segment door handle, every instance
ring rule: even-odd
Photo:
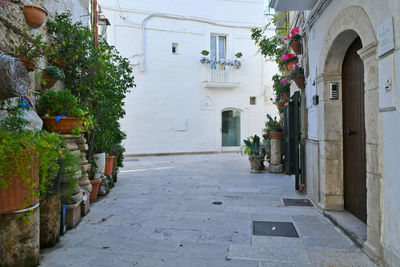
[[[344,134],[350,136],[354,135],[354,132],[349,129],[345,130],[344,129]]]

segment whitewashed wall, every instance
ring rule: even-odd
[[[263,89],[271,90],[271,77],[274,73],[275,66],[271,63],[266,63],[262,56],[257,53],[257,49],[250,37],[250,26],[263,26],[263,0],[245,1],[211,0],[203,1],[192,0],[188,1],[134,1],[120,0],[120,11],[117,1],[99,0],[102,10],[112,24],[108,32],[108,41],[116,46],[123,56],[131,58],[132,64],[136,64],[134,73],[136,85],[126,99],[126,115],[122,122],[123,129],[127,134],[125,145],[127,154],[142,154],[221,151],[221,111],[230,108],[242,110],[241,123],[241,139],[254,134],[260,134],[265,122],[265,111],[269,108],[264,104],[268,94]],[[202,49],[210,50],[210,33],[227,35],[227,59],[234,59],[234,53],[243,52],[242,66],[238,72],[240,85],[233,89],[212,89],[202,87],[205,66],[199,62]],[[170,52],[173,41],[178,43],[178,54],[174,55]],[[249,96],[257,96],[257,105],[249,106]],[[146,27],[144,41],[142,29],[143,20]],[[143,54],[143,44],[145,55],[133,56]],[[159,16],[153,14],[164,14]]]
[[[372,24],[375,35],[379,25],[392,15],[394,23],[394,35],[395,49],[392,55],[392,65],[389,71],[393,72],[393,87],[396,105],[396,110],[387,112],[381,112],[382,130],[382,160],[383,170],[382,211],[381,240],[383,247],[383,257],[390,266],[398,266],[400,263],[400,228],[398,224],[400,220],[400,196],[399,191],[400,187],[399,170],[400,136],[400,112],[399,108],[400,98],[400,4],[399,0],[374,1],[350,0],[334,0],[328,7],[319,18],[308,34],[309,42],[308,40],[309,64],[310,74],[307,80],[307,86],[306,90],[308,114],[308,139],[314,140],[318,140],[318,129],[322,127],[322,121],[318,122],[318,108],[312,104],[312,96],[316,94],[316,88],[312,84],[321,71],[322,67],[319,60],[323,51],[330,48],[323,46],[327,31],[339,12],[350,6],[360,6],[367,14]],[[376,154],[377,158],[379,154],[377,150]],[[378,200],[376,205],[379,205]],[[379,72],[383,71],[378,69]]]

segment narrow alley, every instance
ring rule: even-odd
[[[126,159],[117,184],[107,196],[99,199],[91,208],[90,212],[75,229],[68,232],[55,247],[44,251],[41,255],[41,266],[192,266],[264,266],[375,266],[373,262],[338,229],[314,207],[284,206],[282,199],[305,198],[294,190],[294,181],[287,175],[266,173],[250,174],[248,158],[235,153],[218,154],[130,158]],[[299,237],[260,236],[252,235],[253,221],[292,222]]]

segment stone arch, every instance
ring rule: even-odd
[[[381,126],[378,99],[378,64],[376,53],[377,40],[374,29],[366,12],[360,6],[349,6],[341,11],[336,17],[328,29],[323,44],[323,50],[319,59],[319,65],[322,71],[317,78],[317,90],[323,99],[318,108],[320,120],[319,133],[320,159],[320,205],[326,209],[343,209],[344,200],[343,191],[343,141],[342,110],[342,65],[346,52],[350,45],[359,36],[363,46],[358,52],[364,64],[364,92],[366,144],[367,180],[367,241],[363,244],[369,254],[373,256],[379,255],[380,245],[380,230],[381,220],[380,201],[381,191],[380,180],[382,176],[381,164],[382,156]],[[331,82],[339,83],[339,100],[330,100],[329,95]]]

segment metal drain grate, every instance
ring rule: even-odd
[[[287,237],[293,237],[297,238],[299,237],[296,229],[293,224],[294,223],[288,222],[283,222],[261,221],[253,221],[253,235],[260,236],[266,236]]]
[[[283,199],[283,202],[285,206],[306,206],[313,207],[313,204],[307,199]]]

